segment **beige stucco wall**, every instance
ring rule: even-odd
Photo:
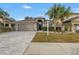
[[[75,25],[75,24],[79,24],[79,18],[77,18],[71,21],[72,25],[72,32],[76,32],[76,29],[74,28],[76,28]]]
[[[0,18],[0,22],[3,23],[4,22],[2,18]]]
[[[31,31],[36,30],[36,22],[32,21],[21,21],[23,22],[19,22],[15,23],[15,26],[16,30],[23,31]]]
[[[62,27],[62,23],[61,19],[56,19],[58,20],[53,20],[52,22],[52,26],[58,27]]]
[[[70,21],[69,23],[65,23],[64,26],[65,32],[67,30],[68,31],[72,31],[72,25]]]
[[[72,20],[72,24],[79,24],[79,18],[78,18],[74,20]]]
[[[47,21],[46,21],[44,22],[43,23],[43,27],[47,27]]]

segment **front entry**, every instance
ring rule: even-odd
[[[56,27],[56,31],[59,32],[61,31],[61,27]]]
[[[37,29],[38,31],[42,30],[42,20],[38,20],[37,25]]]

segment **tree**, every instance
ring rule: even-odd
[[[8,20],[12,21],[10,22],[15,22],[16,20],[14,18],[10,17],[8,17]]]
[[[10,17],[8,16],[10,16],[9,13],[1,8],[0,9],[0,16],[5,19],[7,18],[9,21],[14,22],[16,20],[14,18]]]
[[[63,22],[65,18],[67,18],[72,14],[71,9],[72,8],[68,7],[67,8],[63,6],[59,5],[61,4],[56,5],[58,4],[54,4],[54,6],[49,9],[46,14],[47,15],[48,15],[50,19],[53,19],[54,29],[55,31],[56,29],[56,25],[57,25],[56,21],[59,20],[61,21],[62,26],[63,26],[62,22]]]
[[[25,20],[32,20],[34,18],[27,16],[26,15]]]
[[[8,12],[3,10],[3,9],[0,8],[0,16],[7,16],[8,18],[9,14]]]

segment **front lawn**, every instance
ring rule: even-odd
[[[64,42],[71,43],[79,43],[79,33],[62,33],[64,34],[60,33],[62,34],[58,33],[50,33],[48,37],[46,34],[47,33],[39,32],[38,32],[33,39],[32,42],[60,42],[58,43],[62,42],[66,43]]]

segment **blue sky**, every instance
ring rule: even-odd
[[[55,4],[51,3],[0,3],[0,8],[1,8],[7,11],[10,15],[12,17],[17,20],[23,20],[25,16],[37,17],[42,16],[46,18],[47,18],[49,17],[45,15],[46,11]],[[66,7],[70,6],[73,12],[75,13],[79,13],[79,4],[75,3],[64,3],[60,5],[64,5]]]

